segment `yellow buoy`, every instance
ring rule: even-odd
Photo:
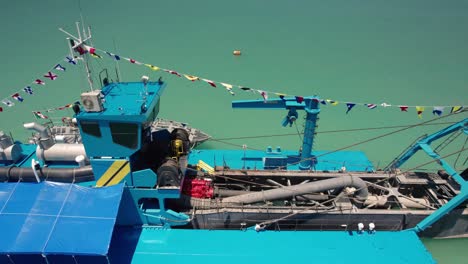
[[[234,55],[238,56],[241,55],[241,51],[239,50],[234,50],[233,52],[233,56]]]

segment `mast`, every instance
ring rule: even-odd
[[[70,55],[71,58],[74,58],[74,50],[82,45],[84,45],[87,41],[91,40],[92,37],[90,28],[88,26],[88,32],[85,31],[84,26],[83,29],[83,35],[81,34],[80,29],[79,22],[76,22],[77,37],[68,32],[62,28],[58,29],[70,37],[67,37],[69,47]],[[94,91],[94,87],[93,82],[91,75],[91,71],[88,63],[89,61],[88,56],[83,56],[84,66],[89,86],[91,91]]]

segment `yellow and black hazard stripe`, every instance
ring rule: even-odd
[[[130,173],[130,166],[129,161],[125,160],[115,160],[107,170],[96,183],[96,187],[111,186],[117,184],[122,181],[124,177]]]

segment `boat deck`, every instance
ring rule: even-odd
[[[295,263],[394,263],[435,263],[435,261],[414,232],[411,231],[364,233],[337,231],[320,232],[316,231],[305,232],[283,231],[278,232],[274,231],[256,232],[252,230],[241,231],[211,230],[164,230],[153,228],[134,229],[117,227],[114,233],[109,254],[110,263],[237,263],[287,263],[294,259]]]

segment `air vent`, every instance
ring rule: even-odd
[[[81,94],[81,98],[82,104],[87,112],[99,112],[103,111],[103,108],[101,100],[101,95],[100,90],[96,90],[96,91],[87,92]]]

